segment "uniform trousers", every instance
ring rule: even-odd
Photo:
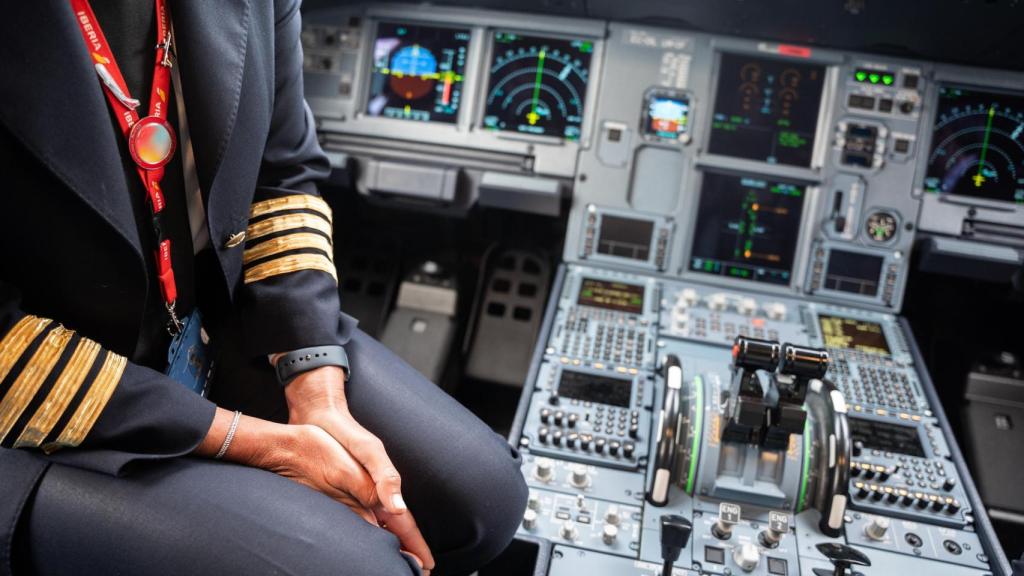
[[[368,524],[345,506],[309,488],[271,472],[218,461],[187,457],[142,463],[120,478],[54,463],[43,476],[15,534],[15,572],[45,576],[96,574],[250,574],[387,576],[419,573],[414,560],[400,552],[398,540],[386,530]],[[355,329],[346,347],[353,372],[345,391],[354,418],[382,440],[403,479],[403,495],[437,561],[437,574],[467,574],[496,555],[511,541],[526,504],[527,489],[521,475],[519,453],[472,414],[367,334]],[[225,347],[213,396],[220,406],[279,421],[288,419],[283,393],[265,359],[242,360],[235,349]]]

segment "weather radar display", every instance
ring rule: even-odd
[[[501,31],[495,33],[483,127],[490,130],[507,131],[542,136],[551,136],[574,140],[580,139],[590,62],[594,47],[592,40],[578,40],[532,37]]]
[[[925,191],[1024,204],[1024,94],[1011,94],[946,85],[940,86],[938,105],[924,187]]]
[[[368,115],[400,119],[454,123],[457,118],[462,92],[470,31],[459,29],[380,22],[374,44],[371,77],[366,109]]]

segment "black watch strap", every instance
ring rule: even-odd
[[[325,366],[337,366],[342,368],[347,380],[350,373],[348,357],[343,347],[339,345],[326,345],[299,349],[284,354],[278,358],[275,368],[278,381],[284,387],[302,373]]]

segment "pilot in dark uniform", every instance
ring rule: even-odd
[[[3,191],[0,230],[0,574],[405,574],[436,566],[439,572],[467,572],[496,555],[510,541],[527,498],[516,452],[475,417],[355,326],[355,321],[340,313],[331,236],[333,216],[315,187],[329,173],[303,93],[298,0],[169,2],[175,56],[163,72],[160,65],[169,45],[157,36],[160,4],[145,0],[64,1],[10,3],[0,18],[0,173]],[[202,324],[218,354],[210,401],[165,375],[169,347],[168,268],[174,273],[174,316],[180,320],[203,314]],[[148,111],[169,125],[177,142],[168,164],[148,174],[147,141],[126,138]],[[348,356],[349,380],[340,362],[320,364],[280,385],[270,361],[295,360],[294,350],[334,350],[343,345]],[[133,124],[126,116],[131,97],[140,100]],[[125,91],[109,85],[116,63]],[[163,73],[172,72],[171,88],[158,90]],[[153,181],[163,205],[155,218]]]

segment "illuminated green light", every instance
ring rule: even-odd
[[[863,71],[858,70],[855,74],[855,77],[856,81],[860,82],[864,82],[867,78],[867,73]]]
[[[581,53],[593,53],[593,43],[589,41],[584,41],[580,43],[579,49]]]
[[[894,81],[894,79],[893,75],[887,74],[886,74],[882,76],[882,80],[883,84],[888,85],[892,85]]]
[[[872,84],[877,84],[880,80],[880,75],[876,73],[873,73],[869,74],[869,79]]]

